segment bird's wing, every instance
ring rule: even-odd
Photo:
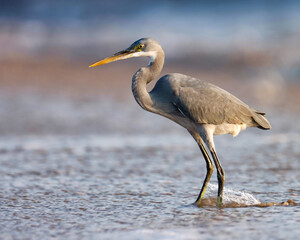
[[[174,92],[173,104],[178,108],[180,112],[193,121],[198,123],[219,124],[225,123],[238,124],[246,123],[250,124],[252,121],[252,110],[243,102],[228,92],[212,84],[203,82],[197,79],[193,79],[193,81],[183,82],[178,82],[172,87],[176,86],[173,92]]]

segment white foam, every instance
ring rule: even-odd
[[[223,199],[223,203],[225,204],[232,203],[236,203],[242,205],[254,205],[262,203],[252,195],[251,194],[246,192],[247,191],[234,190],[226,187],[226,189],[224,186]],[[215,196],[218,189],[218,185],[216,184],[209,184],[206,191],[206,196]]]

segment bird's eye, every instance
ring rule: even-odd
[[[138,49],[142,49],[144,46],[145,45],[142,44],[138,45]]]

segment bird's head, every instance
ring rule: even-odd
[[[143,56],[152,58],[151,59],[151,61],[154,61],[158,53],[163,53],[163,51],[159,43],[155,40],[151,38],[142,38],[138,40],[137,40],[126,49],[118,52],[113,55],[95,63],[89,66],[89,67],[93,67],[105,64],[116,61],[130,58],[135,57],[143,57]]]

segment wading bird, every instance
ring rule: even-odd
[[[160,74],[164,64],[164,52],[160,44],[155,40],[151,38],[142,38],[133,43],[130,47],[91,65],[93,67],[124,59],[135,57],[149,57],[150,61],[148,65],[139,69],[134,75],[132,79],[132,91],[135,99],[140,106],[146,110],[166,117],[187,129],[199,146],[206,162],[207,173],[200,192],[195,204],[198,206],[203,198],[204,194],[213,171],[213,163],[206,149],[206,146],[210,152],[217,170],[218,188],[217,206],[221,208],[222,204],[223,191],[225,179],[225,173],[219,161],[216,153],[213,139],[213,135],[227,134],[228,133],[237,136],[241,130],[251,127],[257,127],[261,129],[270,129],[271,127],[267,119],[264,117],[265,113],[256,110],[248,106],[240,100],[228,92],[214,85],[189,76],[177,73],[168,74],[160,78],[157,82],[152,91],[148,92],[145,86]]]

